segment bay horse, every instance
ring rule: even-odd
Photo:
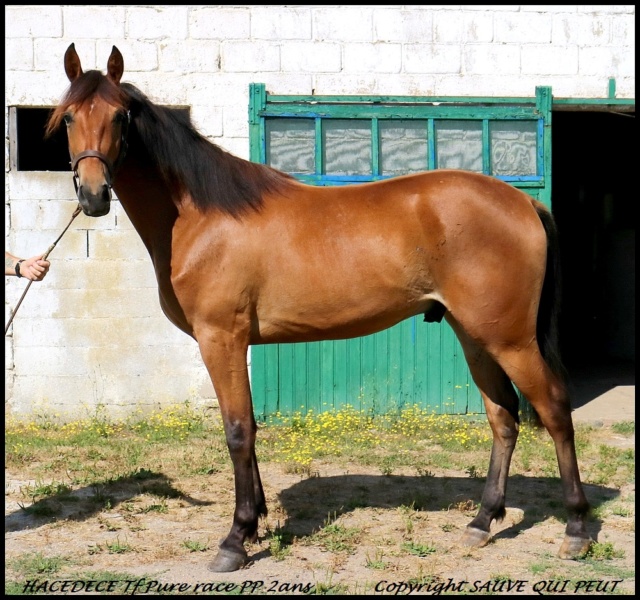
[[[477,548],[488,544],[492,520],[504,518],[507,478],[519,428],[517,387],[534,408],[555,444],[568,520],[559,556],[572,559],[587,552],[591,540],[584,523],[589,509],[579,475],[570,405],[558,355],[558,265],[556,233],[552,214],[531,196],[493,177],[457,170],[438,170],[345,187],[313,187],[273,168],[237,158],[199,135],[186,116],[154,104],[135,86],[121,81],[125,61],[115,45],[108,59],[106,75],[96,69],[84,72],[73,43],[64,55],[64,69],[71,84],[46,125],[49,135],[65,121],[77,198],[86,216],[99,217],[109,213],[112,187],[149,253],[155,269],[162,309],[173,324],[196,340],[217,395],[235,480],[235,508],[232,524],[209,568],[215,572],[235,571],[248,563],[245,541],[257,541],[259,517],[268,514],[255,451],[256,432],[247,363],[249,345],[351,338],[377,332],[415,315],[424,314],[427,321],[446,319],[459,339],[474,380],[481,392],[494,438],[480,511],[466,528],[461,543]]]

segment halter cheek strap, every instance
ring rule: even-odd
[[[76,195],[78,192],[78,181],[79,177],[77,171],[78,164],[83,158],[94,157],[102,161],[106,168],[106,182],[109,188],[112,189],[112,182],[115,171],[121,164],[125,157],[128,147],[127,139],[130,120],[130,113],[128,110],[127,117],[122,126],[120,151],[115,164],[104,154],[95,150],[85,150],[72,157],[71,165],[71,169],[73,173],[73,179]]]

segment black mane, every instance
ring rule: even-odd
[[[232,155],[206,139],[196,130],[185,112],[155,105],[141,91],[131,84],[124,83],[120,86],[127,95],[131,119],[131,133],[137,134],[148,155],[160,172],[168,185],[183,193],[188,193],[197,207],[202,210],[214,207],[227,213],[237,215],[248,209],[257,209],[261,206],[263,192],[282,192],[294,181],[291,176],[264,165],[253,163]]]

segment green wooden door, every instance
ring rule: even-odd
[[[445,324],[424,323],[420,317],[412,317],[383,332],[355,339],[298,344],[278,344],[271,346],[253,346],[251,354],[251,369],[255,411],[257,416],[264,417],[279,412],[285,414],[313,411],[318,412],[350,406],[357,410],[372,411],[378,415],[413,405],[438,413],[464,414],[482,411],[479,393],[471,380],[461,348],[451,329]]]
[[[287,171],[306,183],[317,185],[345,185],[438,168],[462,168],[498,176],[550,205],[550,88],[536,88],[536,98],[451,98],[276,96],[268,94],[262,84],[253,84],[250,89],[251,159]],[[339,410],[346,406],[381,414],[413,405],[436,413],[465,414],[484,412],[483,402],[468,370],[460,344],[447,323],[425,323],[421,315],[406,320],[385,331],[361,338],[311,343],[266,345],[251,347],[251,380],[256,418],[263,419],[271,415]]]

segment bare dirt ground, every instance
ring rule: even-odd
[[[398,472],[389,475],[355,465],[347,469],[317,463],[313,478],[286,473],[281,465],[268,463],[261,466],[270,514],[260,524],[261,541],[248,547],[251,563],[235,573],[214,573],[206,570],[219,540],[227,534],[232,518],[233,490],[231,469],[182,481],[157,474],[143,480],[121,481],[100,491],[90,487],[74,491],[72,501],[64,500],[56,517],[35,516],[22,510],[20,488],[31,483],[15,472],[5,473],[5,533],[6,580],[24,582],[11,565],[13,560],[30,552],[70,558],[69,567],[51,576],[44,572],[33,577],[41,583],[92,573],[91,579],[105,580],[104,571],[117,574],[121,593],[158,593],[160,585],[183,584],[183,593],[255,593],[259,594],[340,593],[352,594],[517,593],[635,593],[635,485],[626,485],[619,490],[605,485],[586,485],[586,493],[597,514],[589,523],[589,532],[598,543],[611,544],[617,555],[601,561],[563,561],[556,557],[565,530],[560,481],[553,477],[510,477],[505,521],[492,527],[493,541],[483,549],[470,549],[457,543],[476,510],[485,481],[463,472],[442,472],[427,476]],[[617,435],[605,426],[593,435],[602,435],[602,443],[619,447],[633,447],[635,439]],[[146,492],[163,488],[169,498],[161,503]],[[188,540],[209,546],[205,551],[192,551],[183,544]],[[290,534],[278,548],[274,534],[284,530]],[[94,501],[97,493],[108,499],[108,510]],[[316,533],[331,521],[335,527]]]

